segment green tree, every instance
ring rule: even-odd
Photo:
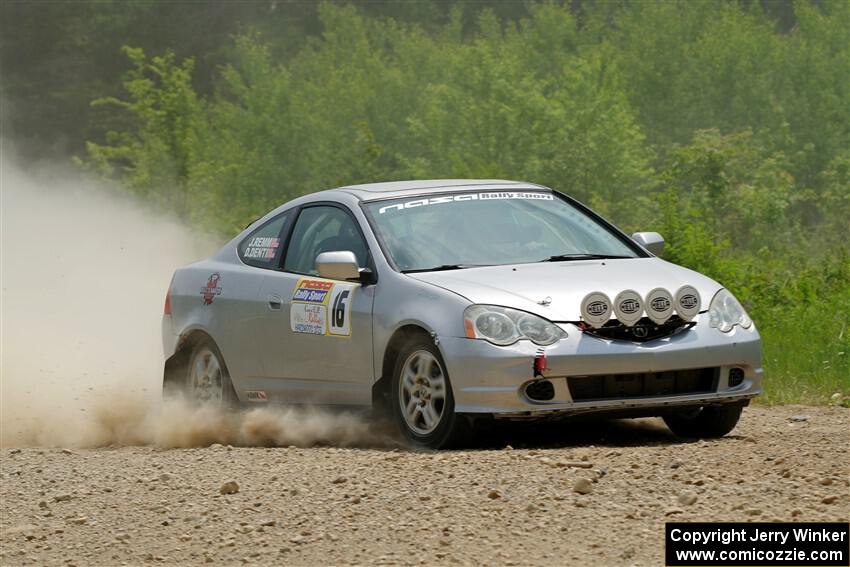
[[[161,205],[173,209],[181,218],[188,218],[192,203],[188,190],[192,164],[192,154],[198,145],[202,107],[191,85],[193,59],[187,59],[177,65],[173,52],[147,59],[141,48],[124,48],[133,66],[123,81],[128,98],[105,97],[94,101],[93,106],[111,105],[124,109],[134,124],[126,131],[111,131],[107,133],[107,144],[102,145],[90,142],[87,146],[91,167],[106,176],[119,178],[133,191]]]

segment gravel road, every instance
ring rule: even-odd
[[[496,448],[423,454],[384,449],[298,448],[234,448],[218,445],[205,448],[163,450],[148,446],[95,449],[2,448],[2,517],[0,521],[0,562],[4,565],[288,564],[293,565],[361,564],[444,565],[663,565],[663,525],[666,520],[697,521],[846,521],[850,516],[850,411],[837,407],[755,407],[746,409],[740,425],[728,438],[712,441],[687,442],[673,438],[657,419],[514,429],[502,434]]]

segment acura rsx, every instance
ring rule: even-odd
[[[732,431],[749,400],[761,392],[760,336],[745,310],[731,293],[708,277],[657,258],[665,242],[658,233],[640,232],[629,236],[574,199],[536,184],[498,180],[435,180],[353,185],[306,195],[281,206],[254,222],[213,256],[177,270],[168,289],[162,326],[165,355],[164,387],[203,403],[225,406],[264,404],[326,405],[383,409],[411,445],[438,448],[457,442],[480,419],[543,419],[585,414],[620,417],[661,416],[677,436],[718,437]]]

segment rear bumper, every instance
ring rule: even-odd
[[[174,331],[172,315],[166,314],[162,316],[161,327],[161,333],[163,352],[166,359],[172,356],[175,352],[179,338]]]
[[[452,383],[457,413],[491,414],[501,417],[530,418],[643,408],[663,411],[669,407],[734,403],[744,403],[761,392],[763,374],[760,351],[760,337],[754,326],[747,330],[737,327],[731,333],[723,333],[709,327],[704,313],[692,329],[672,337],[644,343],[606,340],[584,334],[574,325],[562,325],[569,337],[549,347],[539,347],[528,341],[521,341],[508,347],[499,347],[482,340],[440,336],[440,345]],[[642,397],[627,397],[576,401],[571,395],[567,379],[612,374],[654,373],[698,368],[718,368],[716,384],[710,392]],[[554,398],[544,402],[531,400],[525,394],[525,386],[534,379],[533,359],[540,352],[545,352],[549,369],[542,374],[554,385]],[[744,372],[744,380],[734,388],[728,384],[730,368],[741,368]]]

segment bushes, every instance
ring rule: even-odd
[[[813,192],[799,191],[782,154],[762,156],[750,132],[722,137],[717,131],[698,132],[692,145],[672,148],[661,176],[667,189],[659,196],[661,214],[656,229],[667,237],[666,259],[709,274],[739,296],[762,333],[766,373],[766,402],[824,401],[834,392],[847,392],[850,381],[850,259],[846,243],[839,242],[840,234],[846,234],[850,211],[847,202],[850,184],[838,189],[837,183],[848,171],[839,164],[826,175],[830,180],[818,199]],[[812,225],[808,213],[813,207],[821,211],[823,222]],[[827,214],[824,201],[834,208]],[[845,223],[843,231],[835,223]]]
[[[236,38],[214,96],[198,97],[191,88],[192,60],[178,61],[170,54],[148,58],[138,49],[126,49],[132,66],[125,79],[126,98],[97,101],[124,109],[129,125],[108,135],[106,143],[89,145],[88,166],[122,178],[128,188],[174,210],[192,222],[230,236],[259,214],[298,195],[344,184],[408,178],[501,177],[535,181],[568,192],[628,229],[658,229],[668,240],[666,258],[717,278],[743,300],[765,335],[768,400],[821,400],[832,390],[848,390],[848,319],[850,296],[846,235],[850,213],[850,58],[850,4],[843,1],[794,4],[799,26],[784,34],[755,5],[705,1],[586,5],[580,23],[568,8],[552,3],[533,4],[522,21],[504,21],[484,9],[471,31],[458,9],[442,24],[421,28],[363,14],[352,7],[325,4],[319,9],[324,31],[283,62],[274,58],[275,38],[250,33]]]

